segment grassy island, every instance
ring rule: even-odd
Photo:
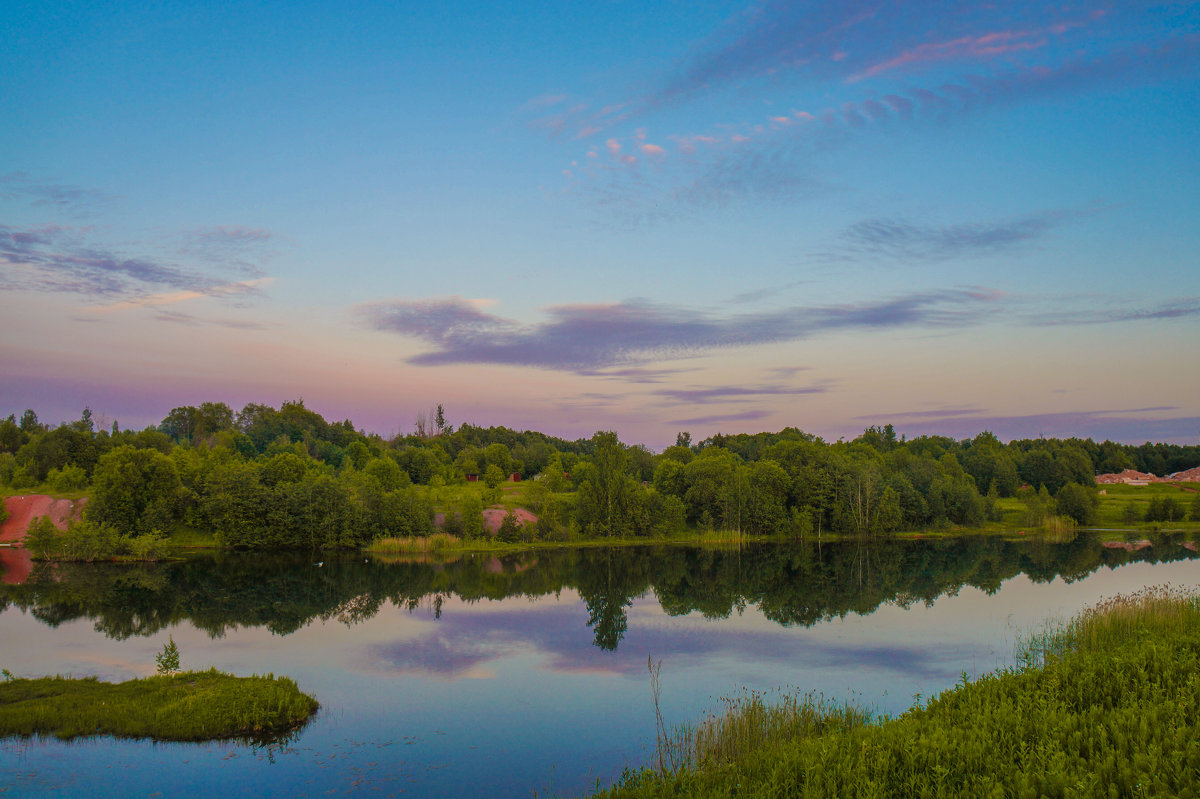
[[[286,677],[264,676],[238,677],[212,669],[135,679],[120,683],[106,683],[94,678],[71,679],[59,676],[30,679],[15,678],[0,683],[0,736],[54,736],[63,740],[96,735],[178,741],[196,741],[237,738],[270,739],[301,727],[319,707],[315,699],[300,692],[295,683]]]
[[[1192,798],[1200,794],[1200,593],[1156,589],[1110,600],[1066,623],[1030,637],[1020,651],[1022,666],[967,681],[894,719],[875,720],[854,708],[834,707],[801,695],[770,704],[757,694],[732,701],[724,713],[672,731],[661,728],[654,768],[626,772],[616,787],[597,795],[613,799],[639,797],[1041,797],[1151,796]]]

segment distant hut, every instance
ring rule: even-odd
[[[512,482],[520,482],[522,478],[521,472],[512,472],[509,476],[509,480]]]
[[[467,482],[478,482],[479,478],[478,473],[466,473],[465,478]]]

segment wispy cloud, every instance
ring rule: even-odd
[[[858,304],[791,307],[762,313],[725,315],[639,301],[608,304],[555,306],[547,309],[549,320],[531,325],[489,314],[456,297],[420,301],[396,300],[363,304],[356,309],[370,327],[425,341],[434,348],[409,359],[410,363],[427,366],[466,363],[521,365],[586,373],[606,368],[694,356],[719,349],[802,339],[837,330],[960,327],[978,323],[999,308],[995,294],[970,288],[929,292]]]
[[[1098,213],[1100,209],[1049,209],[1001,220],[946,225],[924,224],[902,219],[888,218],[868,219],[851,226],[842,233],[837,244],[830,250],[809,255],[809,260],[835,262],[887,259],[909,262],[930,262],[956,258],[999,254],[1033,243],[1055,230],[1081,218]]]
[[[762,397],[797,396],[826,393],[829,389],[827,385],[818,385],[795,387],[782,385],[726,386],[680,389],[665,389],[652,392],[654,395],[678,402],[692,404],[707,404],[733,402]]]
[[[747,421],[754,421],[771,416],[770,412],[761,410],[747,410],[749,411],[670,420],[669,424],[684,425],[705,425],[728,422]]]
[[[233,297],[241,295],[251,295],[260,293],[261,288],[273,282],[274,278],[260,278],[258,279],[213,286],[203,291],[188,290],[143,296],[133,299],[105,305],[95,306],[90,309],[96,312],[112,312],[144,307],[157,307],[203,297]],[[159,319],[171,320],[167,314],[160,314]],[[187,315],[177,314],[180,319]]]
[[[268,327],[262,323],[251,320],[241,320],[224,318],[208,319],[174,310],[160,310],[154,317],[159,321],[172,323],[195,327],[213,326],[239,330],[264,330]]]
[[[76,215],[83,215],[95,210],[111,200],[111,196],[99,190],[45,180],[39,180],[25,173],[12,173],[0,176],[0,198],[22,201],[35,208],[47,208]]]
[[[982,61],[1010,53],[1036,50],[1046,46],[1052,36],[1061,35],[1073,28],[1082,26],[1082,22],[1067,22],[1036,30],[994,31],[980,35],[963,36],[947,41],[929,42],[918,44],[884,61],[875,64],[846,78],[852,83],[897,69],[908,68],[933,62],[956,60]]]
[[[818,4],[779,1],[756,4],[698,46],[655,90],[597,109],[579,102],[555,116],[554,130],[575,132],[586,139],[604,135],[605,147],[592,146],[580,169],[569,170],[573,189],[614,215],[646,223],[673,216],[672,208],[721,208],[731,202],[800,200],[827,192],[806,166],[823,150],[852,142],[865,131],[938,125],[987,110],[1102,89],[1126,89],[1197,72],[1200,67],[1200,35],[1185,10],[1148,14],[1148,5],[1137,0],[1099,3],[1091,0],[1055,7],[972,3],[883,5],[865,0]],[[734,93],[734,108],[754,107],[745,98],[769,100],[773,109],[756,119],[730,120],[727,112],[694,130],[661,131],[653,147],[654,172],[646,172],[645,127],[627,134],[628,125],[646,126],[660,109],[694,100],[701,115],[729,103],[699,100],[724,92]]]
[[[1197,432],[1200,428],[1200,417],[1166,415],[1178,409],[1170,405],[1140,408],[1101,410],[1084,410],[1022,415],[997,415],[985,413],[958,413],[953,411],[943,414],[920,412],[877,414],[869,418],[880,421],[890,419],[900,420],[896,429],[909,435],[947,435],[960,438],[971,437],[984,430],[990,430],[1003,440],[1043,435],[1050,437],[1091,437],[1096,440],[1109,439],[1130,443],[1157,441],[1173,443],[1195,443]]]
[[[230,299],[255,293],[270,282],[254,262],[241,257],[245,242],[260,243],[270,237],[268,233],[237,228],[203,231],[195,236],[185,236],[183,246],[157,245],[159,251],[152,255],[129,255],[103,243],[94,228],[52,225],[21,228],[0,225],[0,285],[11,290],[76,293],[98,302],[107,310],[166,304],[202,296]],[[223,272],[257,275],[251,280],[231,281]],[[179,257],[190,251],[192,257]]]
[[[659,384],[680,374],[698,371],[693,368],[678,368],[672,369],[637,367],[595,370],[578,370],[578,374],[585,376],[593,376],[607,378],[635,384]]]
[[[1169,301],[1148,307],[1131,307],[1128,298],[1109,298],[1104,307],[1091,307],[1087,309],[1062,309],[1030,315],[1029,323],[1038,326],[1092,325],[1150,320],[1168,320],[1200,317],[1200,296],[1192,296]]]

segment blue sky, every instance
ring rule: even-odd
[[[904,4],[850,1],[841,3],[366,4],[8,4],[0,76],[6,123],[0,127],[0,410],[37,409],[47,421],[75,418],[84,404],[128,427],[158,422],[175,404],[294,400],[384,434],[410,430],[417,413],[441,401],[451,421],[528,427],[573,438],[604,428],[659,449],[686,428],[694,437],[795,426],[834,439],[889,421],[908,434],[1075,435],[1194,443],[1200,430],[1200,371],[1195,353],[1200,304],[1200,4],[1117,2],[984,6],[973,3]]]

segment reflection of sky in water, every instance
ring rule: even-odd
[[[318,795],[362,792],[414,796],[528,796],[532,790],[577,793],[643,762],[652,746],[654,725],[646,667],[647,656],[662,660],[662,706],[668,723],[697,718],[737,691],[792,686],[896,714],[909,706],[915,694],[928,696],[953,685],[961,673],[978,674],[1010,663],[1016,637],[1051,617],[1065,617],[1102,597],[1152,584],[1200,582],[1200,561],[1153,565],[1138,563],[1098,571],[1083,580],[1036,583],[1023,576],[1008,580],[992,597],[974,588],[904,608],[886,604],[870,616],[849,615],[808,628],[779,626],[752,606],[723,619],[666,615],[650,593],[628,607],[628,629],[616,652],[595,647],[586,609],[575,593],[470,603],[448,597],[437,619],[426,604],[411,611],[386,605],[378,615],[355,625],[316,621],[285,637],[258,628],[237,629],[216,640],[184,624],[171,630],[187,668],[213,666],[238,673],[284,672],[323,702],[320,714],[296,741],[276,752],[229,744],[173,745],[102,740],[70,744],[9,740],[0,744],[0,788],[25,797],[59,793],[121,795],[164,791],[169,795]],[[19,674],[74,673],[121,679],[149,673],[168,631],[147,639],[111,640],[96,632],[91,621],[76,620],[52,629],[12,607],[0,615],[3,666]]]

